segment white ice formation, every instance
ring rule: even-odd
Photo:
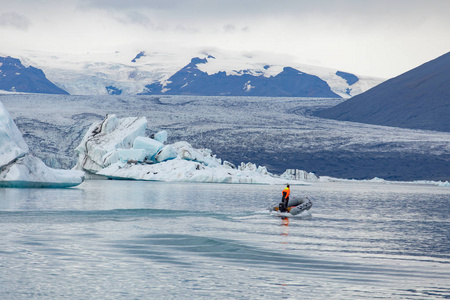
[[[83,182],[84,176],[82,172],[69,170],[59,170],[47,167],[41,160],[31,155],[28,147],[16,125],[10,115],[0,101],[0,187],[55,187],[55,188],[76,186]]]
[[[132,117],[119,119],[116,115],[107,115],[106,119],[91,126],[76,150],[78,157],[76,169],[83,170],[91,174],[95,174],[114,179],[127,179],[176,182],[204,182],[227,183],[290,184],[304,184],[306,180],[316,179],[314,174],[298,170],[293,173],[286,173],[281,176],[277,176],[268,172],[266,168],[251,163],[243,164],[237,167],[231,163],[218,158],[208,149],[194,149],[188,142],[182,141],[171,144],[164,144],[167,140],[167,131],[162,131],[157,133],[151,138],[145,136],[147,121],[144,117]],[[296,173],[304,175],[295,177]]]
[[[295,169],[288,169],[279,177],[284,178],[290,180],[295,180],[312,181],[316,181],[319,179],[315,174],[311,172],[307,172],[303,170]]]

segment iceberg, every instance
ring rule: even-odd
[[[90,176],[95,174],[112,179],[178,182],[238,183],[271,184],[307,184],[307,180],[318,180],[314,174],[299,170],[294,172],[290,171],[281,176],[273,175],[264,166],[257,166],[252,163],[242,163],[237,167],[233,164],[216,157],[210,149],[195,149],[189,142],[181,141],[166,145],[168,132],[161,131],[149,137],[145,136],[147,121],[145,117],[133,117],[120,119],[113,115],[107,115],[104,121],[95,123],[90,127],[76,150],[78,157],[76,169],[84,171]]]
[[[78,156],[77,164],[75,168],[80,170],[84,170],[94,174],[106,167],[105,163],[109,164],[110,160],[106,161],[109,156],[107,154],[118,149],[131,149],[134,141],[138,136],[144,136],[147,123],[146,118],[136,118],[132,117],[119,119],[115,114],[107,116],[102,122],[92,124],[83,138],[80,144],[75,150]]]
[[[303,170],[295,169],[288,169],[281,175],[280,176],[281,178],[297,180],[314,181],[318,181],[319,179],[315,174],[311,172],[307,172]]]
[[[84,179],[84,173],[76,170],[61,170],[50,168],[43,163],[40,159],[33,156],[29,153],[29,149],[19,130],[8,112],[0,101],[0,187],[21,187],[25,188],[36,187],[51,187],[58,188],[75,186],[81,184]]]
[[[111,151],[106,154],[102,157],[102,160],[106,166],[110,165],[113,163],[120,161],[125,161],[123,162],[132,161],[142,162],[145,160],[147,153],[144,149],[118,149]]]
[[[155,157],[156,162],[162,162],[173,159],[177,158],[177,153],[173,146],[169,145],[166,145],[159,151]]]
[[[450,182],[448,181],[444,181],[446,182],[440,182],[438,185],[438,186],[443,187],[450,187]]]
[[[198,162],[185,160],[178,157],[175,159],[160,163],[148,165],[142,164],[137,164],[117,163],[109,166],[96,174],[101,175],[114,179],[130,179],[156,181],[179,182],[196,182],[219,183],[246,183],[269,184],[284,184],[288,182],[295,185],[295,181],[288,181],[276,177],[270,173],[260,172],[256,170],[242,170],[236,169],[232,170],[227,168],[217,167],[210,167]],[[297,180],[296,184],[303,184]]]
[[[168,135],[167,131],[163,130],[164,131],[161,131],[155,134],[154,137],[155,140],[160,142],[164,144],[167,141]]]
[[[28,147],[21,134],[8,112],[0,101],[0,167],[6,166],[11,163],[18,158],[23,156],[27,154],[29,150]]]
[[[164,148],[164,144],[156,140],[146,137],[137,137],[134,141],[133,148],[138,149],[142,149],[146,151],[147,152],[147,156],[151,159],[153,159],[158,153],[158,152]]]

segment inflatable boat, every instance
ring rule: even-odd
[[[278,204],[273,205],[268,209],[272,212],[277,212],[281,214],[293,215],[297,215],[304,211],[308,210],[312,207],[312,203],[310,199],[307,197],[303,197],[305,198],[293,198],[289,200],[287,210],[286,212],[281,212]]]

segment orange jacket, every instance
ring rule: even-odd
[[[282,191],[282,195],[283,194],[285,198],[288,198],[290,194],[290,189],[287,187]]]

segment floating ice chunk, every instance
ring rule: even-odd
[[[244,171],[256,171],[257,168],[255,164],[251,163],[250,162],[246,164],[242,162],[240,166],[239,165],[239,170]]]
[[[286,171],[279,177],[284,178],[290,180],[299,180],[312,181],[316,181],[319,179],[318,178],[314,173],[310,172],[309,173],[303,170],[295,169],[286,169]]]
[[[28,147],[15,123],[6,109],[0,101],[0,167],[1,167],[10,163],[16,159],[25,155],[29,151]]]
[[[277,178],[270,174],[262,174],[255,172],[243,171],[221,167],[211,167],[198,162],[185,160],[178,157],[178,158],[154,164],[128,164],[120,162],[114,164],[98,172],[97,174],[106,176],[110,178],[119,179],[129,179],[162,181],[177,182],[202,182],[225,183],[251,183],[274,184],[285,184],[287,180]]]
[[[164,144],[167,141],[168,135],[167,131],[161,131],[159,132],[154,135],[154,139]]]
[[[102,122],[101,127],[101,132],[105,133],[109,133],[115,130],[119,124],[119,120],[116,115],[113,114],[109,116],[107,115],[106,119]]]
[[[116,149],[129,149],[133,146],[133,142],[136,138],[136,137],[145,135],[145,131],[147,126],[147,121],[145,117],[133,117],[117,119],[116,115],[107,115],[106,119],[102,122],[95,123],[91,126],[79,145],[75,150],[78,155],[78,159],[76,168],[86,170],[92,173],[95,173],[104,167],[102,158],[108,153]]]
[[[40,159],[30,155],[26,155],[13,163],[1,169],[0,176],[0,187],[11,187],[28,188],[47,187],[60,188],[76,186],[82,183],[84,179],[84,173],[80,171],[68,170],[60,170],[47,167]]]
[[[149,137],[137,136],[133,143],[133,148],[136,149],[143,149],[146,151],[146,155],[151,159],[153,159],[160,150],[163,149],[164,145],[160,142],[154,139],[148,138]]]
[[[144,161],[147,155],[147,151],[143,149],[117,149],[110,152],[109,152],[102,157],[103,164],[104,166],[108,166],[112,164],[113,163],[120,161],[125,162],[131,161],[142,162]]]
[[[91,128],[88,137],[92,136],[98,150],[111,149],[103,154],[101,161],[96,165],[95,156],[89,154],[93,147],[89,144],[89,139],[86,139],[87,147],[80,144],[80,148],[88,149],[88,155],[81,153],[82,161],[78,166],[89,172],[115,179],[153,180],[158,181],[210,182],[221,183],[246,183],[283,184],[290,182],[285,179],[269,173],[265,167],[250,163],[242,164],[237,168],[231,163],[217,158],[210,149],[195,149],[187,142],[183,141],[164,146],[162,142],[167,140],[167,133],[156,135],[157,140],[142,135],[135,137],[132,149],[123,149],[126,147],[116,147],[127,143],[121,143],[119,137],[125,136],[116,134],[121,130],[128,132],[120,127],[124,126],[120,118],[119,123],[111,133],[104,133],[100,130],[94,130],[102,126]],[[113,138],[108,135],[114,135],[116,139],[114,147],[100,144],[103,140],[106,144]],[[152,160],[154,164],[147,164],[148,160]],[[297,181],[296,184],[304,184],[306,183]],[[101,139],[96,137],[104,135]],[[138,150],[142,152],[134,152]]]
[[[223,167],[231,169],[236,169],[236,166],[232,163],[227,161],[223,161]]]
[[[386,182],[386,180],[381,178],[375,177],[374,178],[369,180],[371,182],[376,182],[381,183]]]
[[[84,180],[83,173],[78,171],[59,170],[47,167],[41,160],[29,154],[29,149],[13,120],[1,102],[0,103],[0,187],[67,187],[79,185]]]
[[[177,142],[173,144],[174,149],[176,150],[178,155],[181,159],[193,161],[202,161],[203,155],[202,155],[195,150],[188,142],[182,141],[181,142]]]
[[[173,146],[169,145],[165,146],[159,151],[155,157],[156,162],[161,162],[177,158],[177,153]]]
[[[193,161],[202,163],[208,166],[214,167],[221,166],[221,160],[213,156],[210,149],[195,149],[187,142],[183,141],[181,142],[177,142],[173,144],[173,146],[181,159]]]

